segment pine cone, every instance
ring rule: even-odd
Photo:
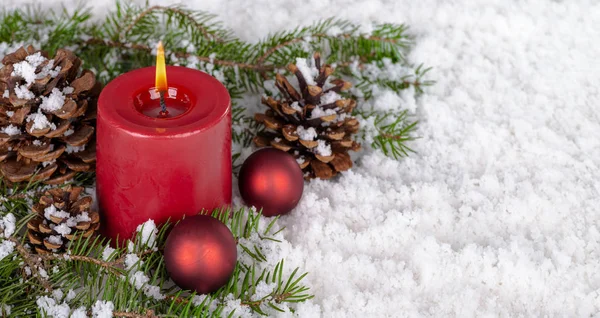
[[[32,207],[32,212],[38,214],[27,223],[28,230],[27,235],[29,241],[38,253],[60,252],[64,252],[68,246],[69,242],[80,236],[86,238],[94,234],[99,229],[100,221],[98,212],[90,210],[92,203],[92,198],[89,196],[79,198],[83,188],[69,186],[65,188],[55,188],[45,191],[43,196],[41,196],[38,203]]]
[[[307,180],[314,178],[328,179],[343,171],[350,169],[353,163],[347,151],[351,150],[356,151],[360,150],[360,146],[351,136],[359,131],[359,123],[351,114],[356,105],[356,100],[343,98],[339,93],[350,88],[351,84],[341,79],[334,79],[329,84],[327,80],[334,70],[330,65],[321,65],[319,52],[314,54],[314,67],[309,67],[304,59],[297,59],[298,65],[288,64],[288,70],[297,76],[299,87],[298,92],[283,75],[277,74],[275,84],[283,96],[283,100],[277,100],[271,97],[262,98],[262,103],[270,108],[265,114],[255,114],[255,120],[267,127],[254,138],[254,143],[259,147],[265,147],[270,146],[290,153],[296,158]]]
[[[70,51],[59,48],[54,59],[48,59],[46,53],[34,50],[30,45],[2,58],[3,66],[0,70],[0,124],[0,171],[4,178],[13,183],[32,181],[42,181],[47,184],[60,184],[74,177],[77,171],[93,171],[95,164],[95,143],[94,132],[97,99],[101,89],[101,84],[97,82],[92,71],[86,70],[80,72],[81,60]]]

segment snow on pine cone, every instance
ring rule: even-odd
[[[319,52],[314,54],[314,65],[309,66],[305,59],[297,59],[297,64],[288,64],[288,70],[297,76],[299,91],[281,74],[277,74],[275,84],[283,98],[279,100],[270,97],[262,98],[262,103],[270,108],[263,114],[255,114],[255,120],[264,125],[266,129],[258,134],[254,139],[254,143],[260,147],[270,146],[288,152],[294,156],[304,173],[305,179],[319,178],[328,179],[343,171],[350,169],[353,164],[348,150],[359,151],[361,146],[351,137],[359,131],[359,123],[351,114],[356,105],[356,101],[342,97],[339,93],[350,88],[351,84],[341,79],[327,80],[334,70],[330,65],[321,65]]]
[[[69,186],[65,188],[55,188],[45,191],[43,195],[39,198],[39,203],[34,205],[31,210],[37,215],[26,224],[28,229],[27,236],[29,241],[32,245],[37,253],[64,252],[68,246],[69,242],[81,236],[86,238],[94,234],[98,230],[100,223],[99,212],[91,210],[92,200],[91,196],[84,196],[80,198],[83,188]]]
[[[86,69],[80,72],[81,60],[70,51],[59,49],[53,59],[48,59],[46,54],[30,46],[5,56],[2,60],[3,67],[0,72],[0,171],[4,179],[14,183],[30,181],[42,181],[47,184],[60,184],[74,177],[77,171],[93,171],[95,160],[94,130],[97,99],[101,89],[101,84],[97,82],[94,73]]]

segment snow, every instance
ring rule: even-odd
[[[67,293],[66,298],[65,296],[65,301],[69,302],[70,301],[76,297],[77,295],[74,290],[70,289]]]
[[[29,55],[26,58],[25,56],[25,61],[19,62],[21,63],[25,62],[29,63],[29,65],[33,66],[34,70],[42,63],[47,60],[44,56],[41,55],[41,52],[36,52],[36,53]]]
[[[599,220],[600,134],[598,72],[600,7],[596,2],[581,0],[561,1],[379,0],[285,1],[190,0],[185,5],[217,14],[241,39],[255,41],[272,33],[335,15],[369,27],[371,21],[406,23],[414,36],[415,49],[407,58],[410,62],[434,67],[429,76],[437,82],[415,101],[413,113],[420,122],[417,140],[410,144],[418,153],[397,162],[368,147],[356,156],[355,167],[332,181],[314,181],[305,185],[303,197],[297,208],[277,223],[286,226],[280,243],[266,253],[272,259],[286,258],[285,270],[299,267],[310,274],[304,279],[316,297],[295,307],[298,317],[510,317],[553,316],[588,317],[600,312],[599,288],[600,244]],[[115,6],[112,0],[90,2],[94,12],[105,12]],[[9,2],[8,7],[31,3],[58,7],[59,0]],[[408,106],[402,105],[387,104],[391,111]],[[180,1],[149,1],[153,5]]]
[[[194,306],[198,306],[202,304],[205,300],[208,295],[202,294],[204,295],[197,295],[192,298],[192,303]]]
[[[307,128],[307,129],[302,126],[298,126],[296,130],[296,132],[301,140],[306,140],[311,141],[315,139],[318,135],[315,129],[316,128],[311,127]]]
[[[150,219],[144,223],[138,226],[136,230],[140,236],[139,240],[145,246],[152,248],[156,246],[156,243],[158,231],[155,224],[153,220]]]
[[[160,292],[160,287],[149,284],[150,278],[142,271],[137,271],[130,275],[129,276],[129,280],[132,285],[137,289],[141,289],[147,297],[151,297],[157,300],[163,300],[166,296]]]
[[[47,112],[52,112],[61,109],[65,103],[65,95],[57,88],[53,88],[49,96],[42,96],[42,102],[39,108]]]
[[[321,97],[320,102],[321,105],[324,105],[333,103],[343,98],[337,93],[333,91],[331,91],[326,93]]]
[[[66,223],[62,223],[56,226],[55,226],[53,230],[64,237],[72,232],[72,230]]]
[[[92,307],[92,317],[95,318],[112,318],[112,314],[114,309],[114,305],[111,301],[106,301],[98,300]]]
[[[9,90],[7,89],[5,89],[2,96],[4,98],[9,98],[10,94]]]
[[[11,118],[14,114],[14,111],[6,111],[6,113],[7,117]]]
[[[52,297],[46,296],[42,296],[37,299],[36,303],[43,317],[62,318],[76,318],[87,317],[85,307],[79,307],[71,312],[71,308],[67,302],[73,299],[76,295],[73,290],[69,290],[65,299],[61,302],[65,294],[59,289],[52,290]],[[92,309],[94,313],[98,303],[97,301]],[[97,316],[100,317],[112,317],[112,307],[110,310],[111,315],[107,316]]]
[[[44,209],[44,214],[45,218],[49,220],[51,216],[54,216],[60,218],[66,218],[70,216],[70,215],[68,212],[60,210],[57,210],[57,209],[54,205],[50,205],[50,206]]]
[[[403,101],[400,95],[396,93],[389,89],[381,89],[378,87],[374,87],[373,92],[373,98],[369,101],[367,103],[372,110],[386,112],[390,111],[394,111],[403,107]]]
[[[66,95],[70,94],[74,92],[74,88],[70,86],[67,86],[63,88],[62,93]]]
[[[74,227],[80,222],[87,222],[91,221],[91,217],[90,219],[88,212],[83,212],[74,216],[69,216],[65,224],[70,227]]]
[[[0,311],[0,314],[8,315],[9,316],[11,315],[12,307],[12,306],[4,304],[3,303],[2,308]]]
[[[44,269],[40,267],[41,268],[38,268],[39,275],[43,278],[48,279],[49,276],[48,275],[45,269]]]
[[[309,65],[310,62],[307,62],[307,59],[303,58],[297,58],[296,61],[296,65],[302,74],[308,85],[316,85],[314,78],[318,75],[318,71],[314,65]]]
[[[54,68],[53,62],[54,64],[54,60],[50,60],[46,66],[44,66],[40,73],[37,74],[37,78],[43,78],[49,75],[52,78],[56,77],[59,73],[61,69],[60,65]]]
[[[104,248],[104,249],[102,253],[102,259],[105,261],[109,261],[113,255],[113,254],[115,251],[116,250],[108,245]]]
[[[4,240],[0,242],[0,260],[13,253],[11,252],[13,252],[16,245],[14,242],[6,240]]]
[[[7,126],[0,129],[0,132],[4,133],[10,136],[19,135],[21,132],[19,128],[18,127],[11,124]]]
[[[336,110],[332,109],[323,109],[322,107],[318,106],[316,106],[311,112],[310,120],[311,119],[318,118],[335,114],[337,113]]]
[[[18,76],[23,77],[27,84],[28,85],[32,84],[36,78],[36,72],[35,74],[36,67],[40,64],[31,64],[29,61],[25,60],[20,62],[13,65],[14,69],[10,76]],[[26,58],[29,59],[30,55]]]
[[[223,313],[229,313],[234,312],[234,317],[248,318],[257,317],[248,306],[242,304],[240,299],[236,299],[231,293],[225,297],[224,302],[225,306],[224,307]]]
[[[269,295],[277,288],[277,284],[273,283],[266,283],[265,281],[261,281],[260,283],[256,285],[254,294],[253,295],[253,299],[261,299],[268,296]]]
[[[42,317],[64,318],[83,317],[87,317],[85,313],[85,307],[80,307],[75,310],[71,313],[71,309],[69,305],[65,302],[59,302],[63,297],[63,292],[59,290],[55,290],[51,293],[53,297],[45,296],[40,297],[35,301],[42,314]]]
[[[139,257],[135,254],[134,254],[131,253],[126,255],[124,263],[125,263],[125,268],[128,269],[132,269],[139,261]]]
[[[68,318],[86,318],[88,317],[86,312],[86,308],[82,306],[78,308],[72,312],[70,317]]]
[[[39,308],[41,313],[42,313],[42,317],[64,318],[68,318],[70,313],[70,308],[68,304],[64,303],[59,304],[56,300],[50,297],[46,296],[42,296],[36,300],[36,303]]]
[[[55,300],[62,300],[62,299],[64,296],[64,294],[61,289],[56,289],[52,291],[52,295]]]
[[[85,150],[85,144],[81,146],[72,146],[68,144],[65,151],[70,154],[80,152]]]
[[[69,136],[73,134],[74,132],[74,130],[72,129],[67,129],[69,130],[65,131],[64,136]]]
[[[124,265],[125,263],[125,269],[128,270],[127,279],[135,288],[143,291],[146,296],[159,300],[163,299],[167,296],[161,293],[160,287],[150,284],[150,279],[143,271],[139,270],[141,266],[144,262],[140,260],[139,255],[132,253],[130,253],[125,256]],[[157,237],[157,231],[156,226],[153,220],[149,220],[144,223],[139,225],[137,228],[137,232],[141,241],[147,243],[146,247],[154,248]]]
[[[301,107],[297,101],[294,101],[290,106],[290,107],[299,112],[302,112],[303,110],[303,108]]]
[[[51,165],[55,163],[56,161],[56,159],[54,159],[50,161],[46,161],[42,162],[42,166],[44,167],[48,167],[46,166]]]
[[[14,69],[10,76],[20,76],[26,81],[26,85],[22,85],[21,87],[26,89],[26,87],[33,83],[36,79],[40,79],[45,77],[49,75],[52,77],[56,77],[60,71],[60,66],[54,67],[54,61],[50,60],[37,74],[35,69],[47,60],[40,52],[38,52],[33,54],[26,57],[24,61],[22,61],[13,65]],[[24,97],[19,97],[19,93],[16,91],[18,98],[26,98]]]
[[[27,86],[28,85],[17,85],[14,90],[15,92],[16,97],[21,99],[25,99],[29,100],[35,98],[35,94],[28,89]]]
[[[314,150],[315,153],[318,154],[322,156],[328,156],[332,155],[331,145],[326,142],[325,140],[319,140],[321,139],[317,140],[318,144],[316,148]]]
[[[55,244],[59,245],[62,244],[62,240],[60,235],[52,235],[47,238],[47,239],[49,243]],[[55,231],[56,229],[58,227],[55,227]]]
[[[12,213],[8,213],[3,217],[0,218],[0,238],[5,237],[3,238],[7,238],[9,237],[15,232],[16,226],[16,219],[14,215]]]
[[[49,127],[50,127],[52,131],[56,129],[56,125],[48,120],[48,118],[41,111],[41,109],[38,109],[38,112],[29,114],[26,119],[27,122],[33,121],[33,125],[32,125],[30,130],[32,131],[37,130],[41,130],[45,129]]]

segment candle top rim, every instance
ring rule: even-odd
[[[170,118],[151,118],[139,112],[134,105],[135,94],[143,89],[153,87],[155,83],[155,67],[151,66],[131,71],[123,74],[108,83],[101,93],[98,102],[98,114],[113,125],[137,135],[156,136],[174,136],[204,131],[215,125],[231,112],[231,99],[227,90],[223,84],[213,77],[206,73],[198,70],[179,66],[167,66],[167,72],[169,76],[169,87],[182,87],[195,96],[195,100],[190,110],[181,116]]]

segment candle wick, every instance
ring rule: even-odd
[[[160,92],[160,99],[161,113],[167,113],[167,110],[165,101],[164,96],[164,92]]]

